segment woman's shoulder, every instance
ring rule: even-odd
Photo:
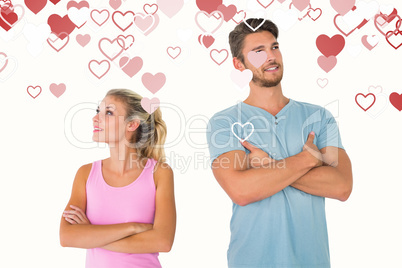
[[[92,162],[84,164],[77,170],[76,179],[82,181],[82,182],[86,182],[91,172],[93,164],[95,164]]]
[[[157,185],[159,180],[163,179],[164,180],[173,180],[173,171],[171,167],[166,162],[156,161],[155,159],[155,164],[153,172],[155,181],[156,186]]]

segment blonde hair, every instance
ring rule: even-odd
[[[140,124],[129,141],[130,145],[134,144],[139,157],[153,158],[158,161],[165,162],[164,144],[166,139],[167,131],[166,125],[162,118],[162,114],[159,106],[151,115],[141,107],[141,101],[143,97],[131,90],[125,89],[112,89],[107,92],[106,96],[112,96],[123,103],[126,111],[125,120],[127,123],[134,120],[139,120]]]

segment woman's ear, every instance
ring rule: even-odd
[[[134,131],[139,127],[140,123],[140,121],[138,120],[134,120],[128,123],[128,130],[130,131]]]

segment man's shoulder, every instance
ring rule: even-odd
[[[238,104],[233,105],[215,113],[211,118],[212,119],[210,120],[219,118],[223,116],[233,116],[237,114],[239,110],[240,106],[240,103],[236,103]]]
[[[296,109],[311,111],[324,110],[325,108],[317,104],[309,103],[310,102],[305,102],[301,101],[293,100],[294,104],[293,103],[293,108]]]

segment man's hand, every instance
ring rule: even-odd
[[[315,135],[316,134],[312,131],[311,131],[308,136],[307,140],[303,147],[303,152],[309,152],[309,154],[306,154],[311,160],[314,164],[314,167],[318,167],[323,165],[322,156],[321,152],[319,151],[317,146],[313,143]]]
[[[69,206],[73,209],[71,210],[65,210],[63,213],[63,217],[65,217],[65,220],[71,224],[91,224],[86,215],[79,207],[72,205]]]
[[[241,142],[244,147],[250,151],[250,152],[247,156],[247,167],[250,168],[254,168],[269,164],[275,161],[274,159],[270,158],[268,154],[266,152],[255,146],[246,141],[242,141],[244,142]]]

